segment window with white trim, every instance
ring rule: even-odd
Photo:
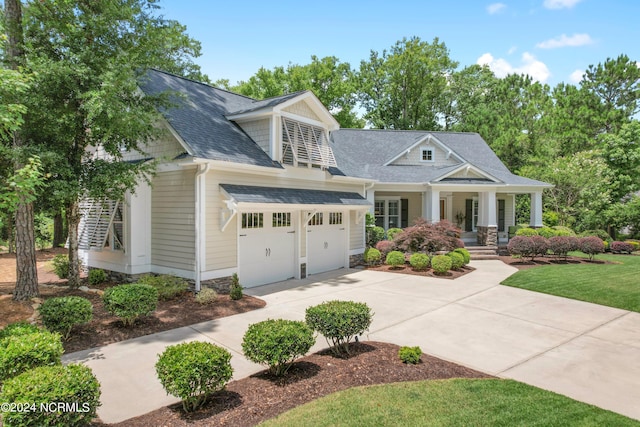
[[[324,224],[323,223],[323,213],[321,212],[317,212],[319,213],[315,213],[313,217],[310,219],[309,224],[311,226],[315,226]]]
[[[329,215],[329,224],[332,225],[341,225],[343,222],[343,216],[342,212],[330,212]]]
[[[290,227],[291,225],[291,213],[289,212],[278,212],[272,214],[272,227],[276,228],[279,227]]]
[[[401,199],[378,199],[374,201],[374,214],[377,226],[383,227],[385,230],[391,228],[400,228],[401,212]]]
[[[433,162],[434,160],[434,152],[433,148],[422,148],[421,151],[421,161],[424,162]]]
[[[248,229],[263,228],[264,226],[263,217],[263,213],[242,213],[242,222],[241,227],[244,229]]]

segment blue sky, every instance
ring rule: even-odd
[[[368,58],[371,50],[381,52],[405,37],[417,36],[430,43],[436,36],[447,45],[451,58],[460,63],[460,68],[476,63],[487,63],[499,77],[514,72],[531,74],[535,79],[553,86],[561,82],[577,83],[586,68],[624,53],[635,61],[640,61],[640,0],[520,0],[484,1],[480,0],[420,1],[397,0],[389,1],[330,0],[311,2],[283,0],[279,1],[252,1],[160,0],[161,12],[166,18],[175,19],[187,26],[188,33],[202,43],[203,55],[196,60],[213,81],[226,77],[233,84],[240,80],[246,80],[262,66],[269,69],[290,63],[307,64],[312,56],[334,56],[356,68]]]

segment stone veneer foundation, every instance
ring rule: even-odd
[[[477,226],[477,241],[478,245],[485,246],[497,246],[498,242],[498,234],[497,227],[493,226]]]

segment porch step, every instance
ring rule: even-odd
[[[469,252],[472,260],[488,260],[499,259],[498,254],[498,246],[467,246],[465,247]]]

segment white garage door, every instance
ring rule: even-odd
[[[239,237],[239,254],[238,277],[243,287],[253,287],[288,279],[295,277],[295,229],[291,212],[256,212],[240,214],[241,223]]]
[[[314,274],[346,267],[346,255],[347,233],[345,223],[344,225],[345,215],[341,212],[317,212],[310,221],[307,227],[307,268],[308,274]]]

